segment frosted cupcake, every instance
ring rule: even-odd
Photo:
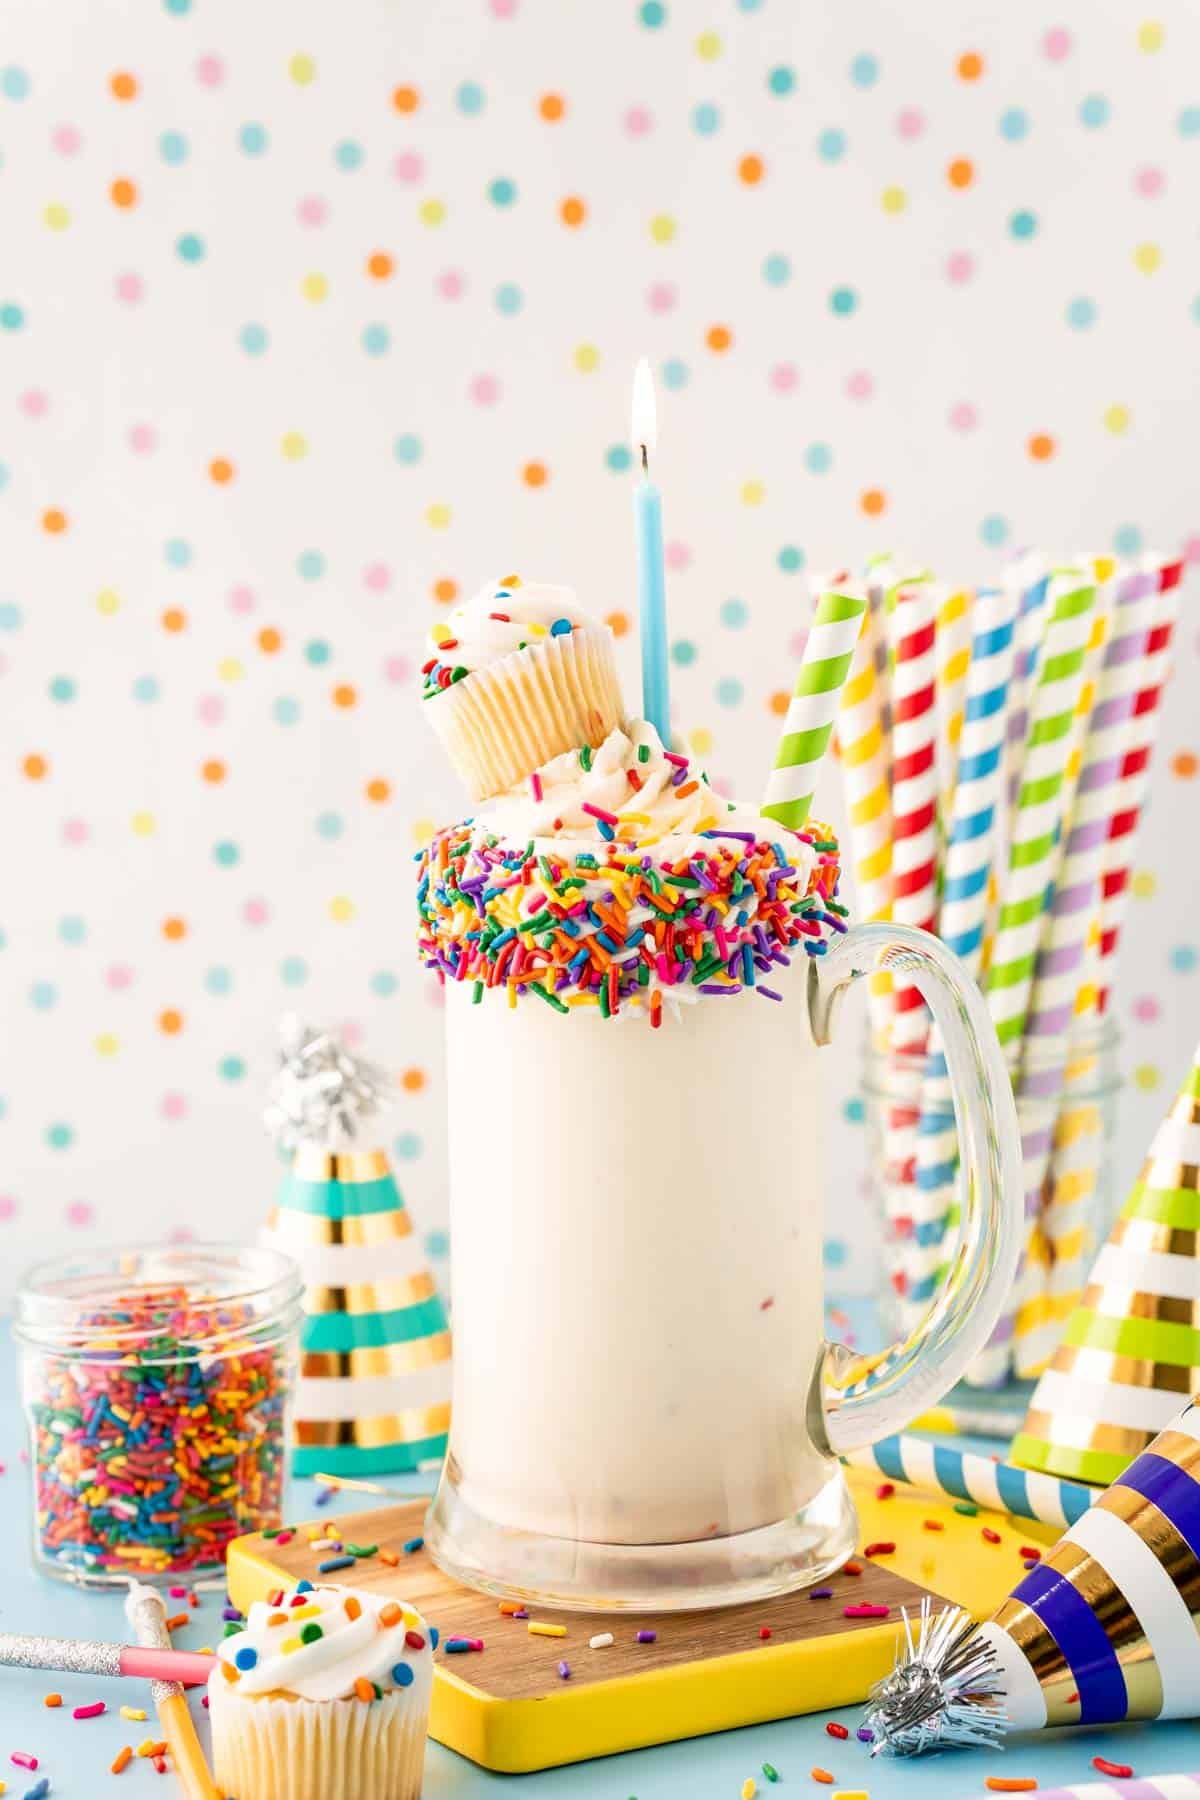
[[[421,1790],[436,1633],[413,1607],[373,1593],[314,1586],[303,1579],[294,1590],[280,1590],[251,1607],[245,1629],[223,1641],[208,1685],[215,1772],[221,1790],[242,1800],[329,1800],[338,1795],[369,1795],[372,1800],[418,1800]]]
[[[580,610],[570,589],[543,583],[524,583],[515,578],[488,586],[432,626],[422,671],[427,712],[454,766],[476,801],[502,793],[564,751],[598,745],[623,721],[624,708],[616,670],[613,639],[608,627]]]

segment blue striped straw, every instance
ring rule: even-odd
[[[870,1469],[894,1481],[933,1490],[953,1500],[970,1502],[992,1510],[1062,1528],[1071,1525],[1102,1496],[1104,1489],[1036,1473],[974,1453],[905,1433],[883,1439],[874,1445],[848,1454],[843,1460],[852,1466]]]

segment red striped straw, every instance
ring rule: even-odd
[[[935,626],[936,596],[927,582],[899,588],[892,617],[894,652],[893,687],[893,829],[892,916],[895,922],[934,931],[936,922],[937,817]],[[902,1047],[922,1044],[928,1027],[919,990],[911,984],[896,987],[894,1045]]]
[[[933,931],[936,924],[937,821],[936,595],[930,582],[899,585],[888,624],[893,659],[892,680],[892,921]],[[883,1142],[885,1208],[890,1222],[900,1239],[913,1229],[920,1081],[914,1078],[912,1104],[894,1104],[885,1111]],[[891,1047],[911,1054],[915,1068],[928,1036],[928,1019],[919,989],[911,983],[895,983]],[[903,1302],[907,1284],[902,1257],[893,1281]]]
[[[1125,807],[1110,819],[1101,890],[1100,941],[1101,966],[1108,978],[1100,985],[1099,1010],[1107,1008],[1115,953],[1130,894],[1130,884],[1144,800],[1149,780],[1151,758],[1160,723],[1160,702],[1171,671],[1171,641],[1178,610],[1183,561],[1175,560],[1158,566],[1160,607],[1149,634],[1144,655],[1145,683],[1136,696],[1130,727],[1130,739],[1117,778],[1127,785]]]

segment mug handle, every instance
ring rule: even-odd
[[[945,1279],[927,1314],[909,1335],[880,1356],[865,1359],[840,1344],[827,1344],[822,1363],[825,1439],[831,1453],[841,1455],[893,1434],[940,1400],[987,1341],[1014,1280],[1023,1230],[1023,1191],[1020,1140],[1011,1081],[983,995],[965,969],[941,941],[925,931],[884,923],[854,926],[825,956],[810,961],[809,1011],[815,1042],[828,1044],[838,999],[854,981],[881,969],[899,974],[921,989],[943,1043],[962,1154],[964,1197],[962,1228]]]

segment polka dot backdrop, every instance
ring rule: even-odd
[[[0,48],[0,763],[7,851],[0,903],[5,1065],[0,1080],[0,1270],[52,1249],[150,1231],[242,1234],[267,1204],[275,1170],[256,1118],[282,1009],[336,1021],[397,1072],[388,1141],[443,1275],[447,1260],[439,1013],[410,953],[410,856],[439,820],[464,810],[416,700],[421,635],[442,608],[503,567],[568,582],[614,625],[630,696],[636,695],[627,396],[635,356],[651,357],[659,384],[675,707],[679,734],[719,778],[752,795],[761,786],[805,624],[806,571],[900,544],[959,579],[984,579],[1018,545],[1200,548],[1192,427],[1200,305],[1192,200],[1200,169],[1200,14],[1179,0],[1144,18],[1128,7],[931,4],[798,10],[780,0],[487,1],[269,9],[175,0],[119,8],[16,0]],[[1195,909],[1196,626],[1185,627],[1118,994],[1127,1072],[1118,1174],[1127,1180],[1197,1033],[1200,946]],[[829,1058],[837,1168],[861,1156],[852,1030]],[[828,1258],[848,1287],[870,1282],[870,1225],[843,1206]]]

